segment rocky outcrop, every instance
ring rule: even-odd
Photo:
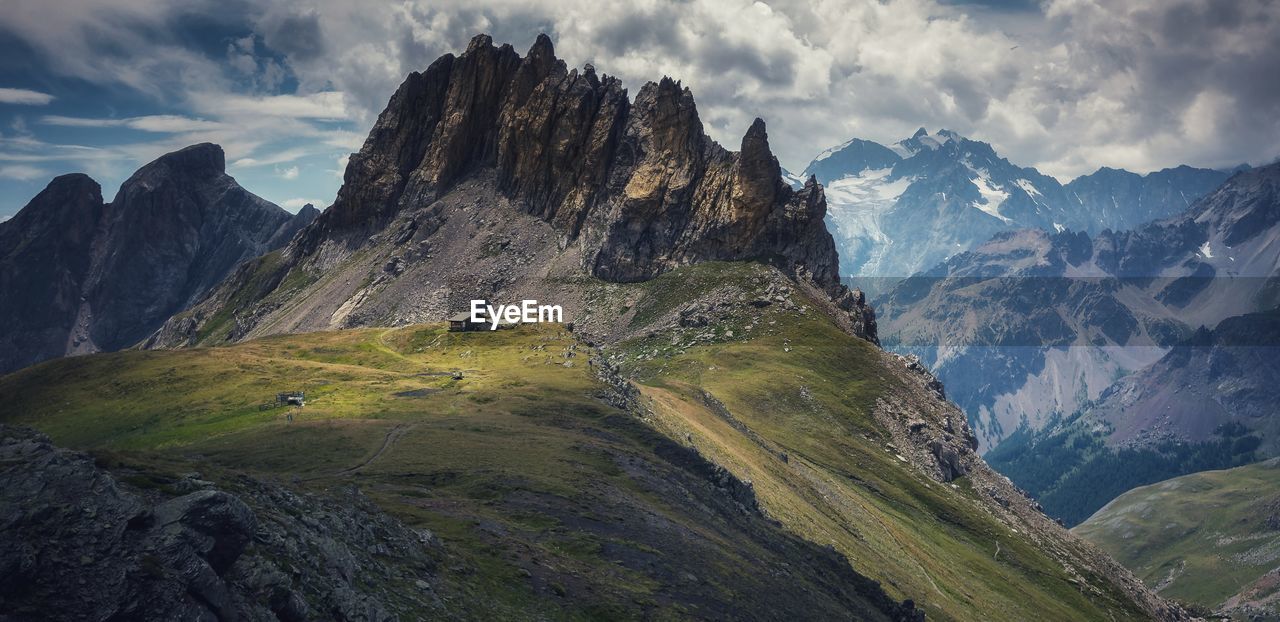
[[[0,224],[0,286],[6,294],[0,302],[0,373],[57,356],[114,350],[134,345],[176,312],[203,296],[239,263],[283,245],[318,215],[314,207],[294,216],[241,188],[226,172],[222,148],[203,143],[160,157],[128,178],[111,204],[103,204],[99,184],[82,174],[57,177],[13,219]]]
[[[825,227],[825,197],[814,179],[797,191],[783,182],[762,120],[750,126],[737,153],[722,148],[705,134],[690,90],[669,78],[643,85],[632,101],[618,79],[598,73],[593,66],[571,70],[555,56],[549,38],[540,36],[525,57],[478,35],[461,56],[444,55],[422,72],[411,73],[388,102],[359,153],[352,155],[335,203],[282,252],[284,263],[258,266],[234,276],[200,308],[168,324],[151,342],[158,347],[188,344],[211,335],[230,340],[261,334],[437,319],[472,298],[522,295],[575,297],[548,284],[587,275],[610,282],[645,281],[678,267],[709,261],[761,260],[825,291],[863,336],[875,340],[875,317],[866,303],[839,283],[835,246]],[[289,274],[330,275],[324,292],[280,292]],[[207,325],[234,316],[234,328]]]
[[[384,515],[355,492],[338,503],[316,499],[243,478],[234,495],[193,474],[170,484],[179,494],[156,493],[150,496],[123,486],[86,455],[53,447],[47,437],[26,429],[0,426],[0,609],[8,619],[106,620],[110,619],[255,620],[385,620],[442,608],[431,587],[439,545],[429,533],[413,531]],[[417,585],[416,591],[398,589],[402,585]]]
[[[1042,550],[1047,551],[1068,575],[1068,582],[1084,594],[1097,596],[1103,593],[1092,582],[1120,590],[1126,598],[1137,604],[1150,619],[1176,621],[1193,619],[1177,604],[1160,598],[1129,571],[1096,547],[1075,536],[1046,514],[1039,504],[1007,478],[993,470],[976,452],[978,441],[964,413],[935,389],[936,379],[913,358],[882,351],[878,353],[901,385],[890,389],[878,398],[870,412],[886,435],[883,449],[929,478],[953,489],[968,489],[976,511],[996,517],[1016,533],[1024,534]]]
[[[705,135],[690,91],[669,78],[643,86],[632,104],[618,79],[598,76],[593,66],[568,71],[543,34],[523,59],[508,45],[494,47],[488,36],[477,36],[461,56],[444,55],[424,72],[411,74],[391,99],[360,152],[352,157],[338,200],[308,237],[310,251],[320,239],[350,229],[368,232],[399,211],[434,200],[477,169],[494,168],[498,188],[526,212],[551,222],[567,241],[583,240],[585,269],[612,282],[645,280],[676,266],[707,260],[767,259],[825,285],[837,282],[835,247],[823,224],[826,203],[816,182],[797,192],[781,181],[779,165],[770,150],[763,121],[757,119],[745,136],[739,153],[728,152]]]
[[[1159,361],[1120,380],[1103,391],[1102,395],[1085,409],[1085,418],[1091,426],[1104,422],[1108,444],[1128,447],[1155,445],[1161,442],[1201,443],[1215,440],[1216,432],[1228,427],[1241,426],[1265,439],[1259,453],[1261,457],[1280,455],[1280,421],[1275,416],[1275,405],[1280,396],[1280,363],[1274,356],[1276,346],[1280,345],[1280,308],[1223,320],[1213,329],[1200,328],[1191,338],[1174,346]]]

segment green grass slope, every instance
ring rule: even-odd
[[[387,511],[411,525],[437,533],[454,559],[443,570],[452,591],[447,608],[463,619],[583,619],[659,617],[739,618],[809,609],[817,617],[887,619],[894,603],[834,553],[785,533],[717,487],[714,467],[599,399],[607,389],[594,378],[585,347],[557,327],[456,334],[432,324],[395,330],[374,329],[269,338],[230,347],[156,352],[127,352],[56,361],[0,379],[3,422],[36,426],[62,444],[97,452],[107,462],[125,465],[133,483],[162,486],[175,474],[198,468],[208,477],[242,472],[318,490],[355,484]],[[260,409],[278,390],[305,389],[308,401],[303,409]]]
[[[1280,620],[1280,458],[1231,469],[1198,473],[1139,488],[1120,496],[1074,530],[1099,545],[1131,569],[1162,595],[1241,619]]]
[[[594,284],[595,313],[612,313],[634,336],[603,351],[634,382],[639,394],[633,413],[616,407],[617,394],[600,377],[595,348],[558,327],[530,327],[492,332],[448,333],[441,324],[268,337],[232,346],[166,351],[133,351],[52,361],[0,378],[0,422],[33,425],[57,442],[167,474],[207,464],[214,472],[245,473],[316,490],[356,484],[392,516],[439,534],[453,560],[444,571],[453,591],[449,604],[460,617],[493,619],[770,618],[791,611],[813,619],[885,617],[894,600],[912,599],[933,620],[1140,620],[1148,615],[1098,569],[1069,564],[1058,554],[1076,544],[1003,521],[970,477],[944,486],[885,448],[889,435],[871,414],[878,401],[914,392],[882,351],[839,330],[799,288],[790,294],[796,305],[775,304],[688,332],[664,328],[659,320],[700,295],[756,289],[776,272],[752,264],[713,264],[681,270],[644,284]],[[307,406],[297,411],[259,406],[287,390],[306,390]]]
[[[802,313],[772,309],[759,317],[725,319],[707,330],[715,336],[690,346],[688,336],[664,330],[622,343],[614,357],[638,383],[654,426],[689,444],[752,483],[768,514],[811,541],[829,543],[886,585],[898,598],[913,598],[931,619],[996,620],[1122,618],[1135,615],[1118,593],[1084,593],[1064,575],[1063,568],[1023,536],[985,511],[974,488],[963,478],[952,488],[929,479],[884,449],[888,436],[870,414],[875,402],[888,394],[914,390],[881,362],[881,350],[843,333],[798,292]],[[646,284],[658,294],[643,299],[636,312],[639,322],[659,315],[698,281],[675,273]],[[749,289],[751,275],[716,273],[715,287],[737,284]]]

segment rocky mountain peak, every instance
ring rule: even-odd
[[[100,187],[98,183],[86,174],[82,173],[70,173],[55,177],[50,181],[44,192],[59,192],[74,191],[79,189],[90,190],[100,192]]]
[[[1208,244],[1233,248],[1280,223],[1280,169],[1280,162],[1238,173],[1205,198],[1196,209],[1183,215],[1183,219],[1210,224]],[[1261,265],[1255,271],[1260,274],[1270,274],[1274,266]]]
[[[174,173],[199,177],[206,177],[225,174],[225,155],[221,146],[211,143],[199,143],[161,156],[138,171],[138,175],[144,175],[163,168],[166,173]]]
[[[493,169],[499,190],[525,211],[553,223],[569,242],[582,238],[584,266],[598,277],[616,280],[650,279],[668,268],[706,259],[780,258],[789,269],[799,268],[828,285],[836,283],[835,251],[829,235],[809,221],[821,223],[826,208],[820,192],[809,191],[802,197],[779,182],[780,167],[771,152],[763,120],[756,120],[743,138],[741,154],[730,153],[705,135],[691,90],[669,76],[643,85],[631,103],[618,79],[597,76],[594,66],[571,71],[555,56],[551,38],[541,35],[523,58],[506,45],[495,48],[490,37],[479,34],[460,57],[444,56],[422,73],[411,73],[388,103],[360,153],[353,155],[336,203],[305,236],[304,254],[325,240],[346,230],[365,232],[382,227],[395,214],[424,207],[475,174]],[[803,210],[784,207],[788,202],[803,203]]]
[[[81,278],[88,267],[89,243],[100,224],[106,207],[103,202],[100,185],[84,173],[74,173],[56,177],[20,211],[11,219],[0,224],[0,266],[26,254],[38,258],[28,274],[12,274],[13,281],[6,281],[0,270],[0,290],[15,296],[21,289],[18,283],[48,281],[52,286]],[[72,274],[55,276],[62,268]],[[41,310],[32,317],[46,315],[46,310]]]
[[[124,182],[111,204],[104,203],[99,184],[84,174],[60,175],[11,220],[0,225],[0,290],[7,294],[0,297],[0,373],[57,356],[130,347],[224,278],[238,263],[278,247],[314,218],[314,207],[295,216],[243,189],[226,172],[223,148],[206,142],[167,154],[145,165]]]
[[[740,162],[741,166],[763,174],[771,174],[775,178],[780,175],[780,166],[770,150],[765,121],[757,116],[742,139],[740,151]]]
[[[481,33],[474,36],[469,42],[464,54],[470,54],[482,49],[491,48],[493,47],[492,39],[490,35]]]
[[[681,83],[665,76],[658,82],[649,82],[642,87],[635,100],[634,106],[635,124],[638,130],[648,132],[648,147],[658,152],[671,155],[692,155],[700,149],[705,138],[692,93],[688,88],[682,88]]]
[[[529,63],[548,64],[554,64],[560,62],[554,52],[554,46],[549,36],[544,33],[539,33],[525,58],[525,62]]]
[[[300,325],[362,325],[375,311],[360,312],[359,305],[394,305],[390,292],[444,306],[461,296],[493,297],[522,288],[544,291],[546,272],[585,274],[607,282],[647,281],[675,268],[708,261],[762,261],[815,286],[849,314],[853,332],[874,339],[874,316],[840,284],[834,243],[825,226],[826,197],[816,182],[794,189],[780,181],[781,169],[770,148],[764,121],[757,119],[746,132],[739,152],[729,151],[706,136],[691,90],[669,76],[643,85],[631,100],[619,79],[597,73],[594,66],[572,71],[555,56],[550,38],[539,36],[524,57],[479,35],[461,56],[444,55],[420,73],[411,73],[386,104],[360,152],[352,155],[335,202],[281,254],[289,261],[274,269],[328,270],[342,261],[355,265],[354,253],[363,249],[382,256],[377,296],[344,294],[314,301],[319,306]],[[462,282],[447,277],[458,270],[428,269],[447,249],[482,275]],[[168,329],[156,344],[192,337],[192,324]],[[238,299],[237,305],[255,305],[273,292],[259,290]],[[508,263],[516,256],[522,268],[487,272],[490,260]],[[234,340],[259,329],[248,321],[226,335]],[[299,322],[276,323],[265,312],[253,321],[295,330]],[[528,224],[509,232],[496,232],[492,223],[518,221]],[[391,323],[411,314],[402,307],[381,313]],[[401,275],[418,274],[414,285],[398,285]],[[224,289],[231,290],[245,284],[234,278]],[[472,240],[482,240],[483,248],[470,248]]]
[[[21,211],[12,219],[3,224],[16,235],[21,230],[28,230],[40,226],[37,222],[51,226],[79,231],[96,226],[102,209],[101,186],[94,180],[81,172],[57,176],[29,203],[29,208]],[[0,254],[6,251],[8,246],[0,246]]]
[[[737,165],[735,191],[736,207],[742,211],[741,218],[748,220],[747,227],[757,230],[760,223],[768,214],[782,188],[780,166],[770,149],[764,120],[756,118],[742,139]]]

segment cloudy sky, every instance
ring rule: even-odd
[[[307,201],[326,206],[336,193],[346,154],[358,148],[369,126],[403,76],[446,52],[460,52],[474,34],[483,32],[524,52],[539,32],[551,34],[559,55],[574,67],[587,62],[623,80],[634,94],[642,83],[668,74],[692,87],[709,134],[733,149],[754,117],[763,117],[782,165],[799,170],[822,149],[855,136],[889,143],[921,127],[946,128],[992,143],[1003,156],[1065,180],[1104,165],[1144,172],[1182,163],[1212,167],[1271,162],[1280,150],[1280,0],[837,0],[753,2],[749,0],[409,0],[383,3],[330,0],[5,0],[0,10],[0,219],[17,211],[56,174],[83,170],[102,182],[108,200],[126,175],[157,155],[194,142],[213,141],[225,146],[231,173],[247,188],[293,211]]]

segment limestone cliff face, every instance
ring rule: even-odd
[[[313,207],[294,216],[243,189],[226,173],[222,148],[202,143],[164,156],[140,169],[122,185],[114,201],[104,204],[99,185],[82,173],[57,177],[13,219],[0,225],[0,339],[0,373],[58,356],[124,348],[139,342],[173,314],[203,296],[241,262],[283,245],[318,214]]]
[[[597,73],[596,68],[570,69],[555,56],[550,39],[540,35],[525,57],[481,34],[458,56],[444,55],[423,71],[411,73],[390,99],[359,153],[352,155],[335,202],[282,253],[283,262],[245,267],[191,313],[170,322],[151,345],[172,346],[204,340],[233,340],[265,334],[437,320],[471,298],[517,296],[575,298],[575,292],[555,290],[548,284],[587,275],[610,282],[644,281],[678,267],[706,261],[760,260],[817,287],[834,301],[858,334],[875,340],[875,316],[858,295],[839,284],[836,248],[825,226],[825,198],[815,180],[796,191],[781,181],[779,164],[770,149],[764,122],[756,119],[735,153],[723,148],[705,134],[690,90],[669,78],[643,85],[633,100],[618,79]],[[288,274],[291,284],[320,282],[318,288],[281,290]],[[209,324],[234,319],[225,334]]]
[[[399,211],[436,199],[474,171],[493,168],[498,189],[526,212],[550,222],[567,242],[582,240],[584,269],[613,282],[649,279],[673,267],[708,260],[763,259],[826,286],[837,284],[836,251],[822,223],[826,204],[816,183],[796,192],[779,180],[779,165],[770,150],[763,121],[757,120],[744,138],[740,153],[728,152],[705,135],[690,90],[667,78],[643,86],[632,104],[618,79],[598,76],[593,66],[568,71],[544,34],[523,59],[508,45],[494,48],[488,36],[477,36],[461,56],[444,55],[424,72],[411,74],[391,99],[360,152],[351,158],[342,188],[332,209],[308,235],[309,251],[325,237],[378,229]]]

